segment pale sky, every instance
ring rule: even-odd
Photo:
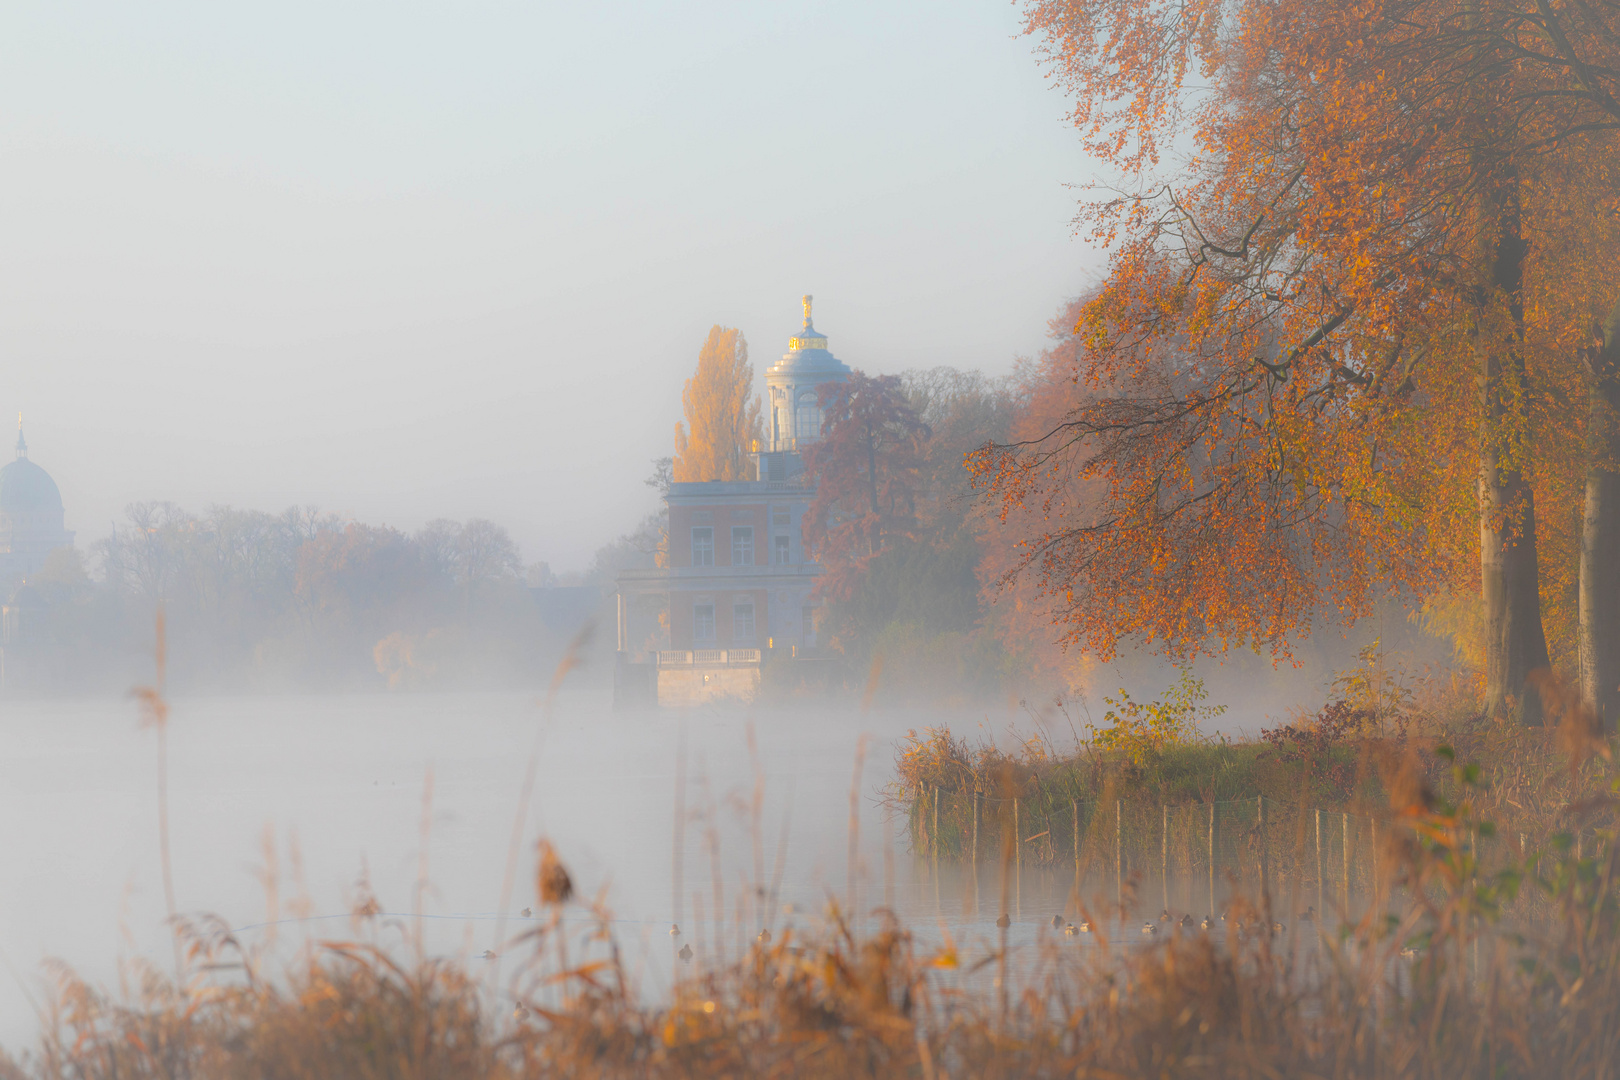
[[[41,3],[9,0],[0,16],[0,415],[23,411],[33,458],[57,479],[81,547],[105,533],[128,501],[167,498],[196,511],[213,502],[277,511],[295,502],[409,530],[434,517],[491,517],[510,528],[528,560],[572,570],[654,505],[641,481],[670,446],[683,382],[712,323],[741,327],[761,374],[800,323],[800,294],[816,295],[816,322],[841,360],[874,373],[942,363],[1000,373],[1044,345],[1048,320],[1099,271],[1103,257],[1075,236],[1076,189],[1094,175],[1010,3],[992,0],[823,4],[718,3],[652,4]]]

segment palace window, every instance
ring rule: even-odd
[[[697,567],[708,567],[714,565],[714,540],[712,527],[692,528],[692,566]]]
[[[712,642],[715,638],[715,607],[711,604],[693,606],[693,636],[695,641]]]
[[[785,535],[779,535],[774,538],[774,562],[778,565],[788,564],[790,560],[790,538]]]
[[[733,526],[732,531],[732,541],[731,562],[733,566],[744,565],[752,565],[754,561],[754,551],[753,528],[749,526]]]
[[[798,441],[801,445],[818,440],[822,433],[822,411],[814,391],[801,394],[798,400],[795,430]]]
[[[736,602],[733,607],[733,638],[738,641],[752,641],[755,636],[755,609],[752,599]]]

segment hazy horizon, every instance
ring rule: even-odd
[[[878,373],[944,364],[999,373],[1043,346],[1048,320],[1084,283],[1098,256],[1071,234],[1076,192],[1090,169],[1010,5],[838,5],[812,13],[736,4],[618,9],[478,5],[437,12],[296,5],[256,14],[192,4],[140,9],[15,4],[0,18],[6,110],[0,117],[0,236],[4,236],[0,417],[23,412],[33,458],[56,478],[82,550],[132,501],[167,499],[198,512],[212,502],[275,511],[296,503],[409,530],[434,517],[488,517],[508,527],[528,560],[574,570],[656,504],[640,481],[669,448],[682,388],[711,323],[741,327],[761,373],[799,324],[799,295],[815,294],[818,325],[845,362]]]

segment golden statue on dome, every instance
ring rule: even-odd
[[[809,329],[812,325],[811,316],[811,312],[813,296],[809,294],[805,294],[802,298],[804,314],[804,326]]]

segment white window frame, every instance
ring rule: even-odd
[[[731,565],[754,565],[755,558],[754,537],[754,529],[752,525],[742,526],[733,525],[731,531]],[[739,554],[746,554],[746,558],[739,558]],[[746,546],[742,543],[746,539]]]
[[[693,641],[712,642],[716,640],[716,615],[715,606],[712,602],[694,604],[693,613]],[[706,628],[700,618],[700,613],[706,613]]]
[[[757,628],[756,611],[754,601],[750,598],[733,602],[732,636],[735,641],[751,641],[756,638]],[[740,621],[745,613],[747,621],[747,634],[743,633],[740,626]]]
[[[714,530],[712,526],[692,527],[692,566],[697,567],[712,567],[714,563]],[[700,548],[700,534],[706,534],[701,537],[703,542]]]

